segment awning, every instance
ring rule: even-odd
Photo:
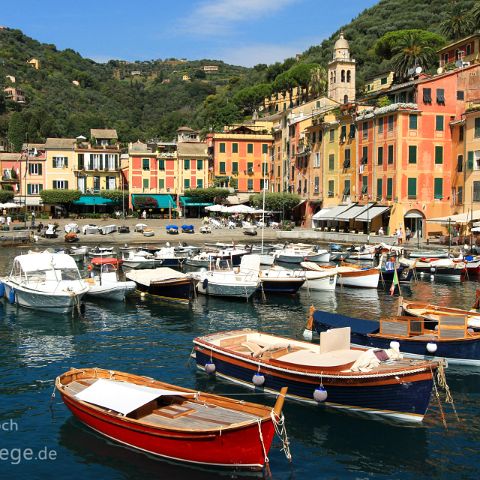
[[[336,220],[338,217],[338,215],[352,208],[352,205],[339,205],[329,209],[331,210],[321,217],[320,220],[324,221],[329,220]]]
[[[106,408],[112,410],[121,414],[126,415],[161,396],[165,395],[186,396],[191,396],[195,393],[154,388],[118,381],[103,379],[98,379],[91,385],[74,396],[79,400]]]
[[[167,194],[132,194],[132,203],[135,208],[155,208],[162,209],[175,208],[176,204],[171,195]]]
[[[404,218],[416,218],[423,219],[424,217],[421,213],[415,210],[411,210],[405,214]]]
[[[324,208],[316,213],[312,216],[312,220],[321,220],[326,216],[327,216],[332,209],[333,208]]]
[[[348,210],[338,215],[335,220],[342,221],[348,221],[352,219],[356,219],[357,217],[371,208],[373,204],[371,203],[370,203],[366,205],[356,205],[351,208]]]
[[[213,205],[213,203],[209,202],[196,202],[193,198],[184,196],[180,196],[180,202],[182,206],[187,207],[204,207]]]
[[[442,217],[433,218],[431,219],[427,219],[427,222],[443,224],[455,223],[466,224],[472,221],[480,219],[480,210],[470,212]]]
[[[293,208],[297,208],[299,207],[307,201],[306,199],[302,199],[298,204],[293,207]]]
[[[373,219],[382,214],[386,211],[390,209],[390,207],[386,206],[373,206],[355,218],[355,221],[364,222],[371,222],[372,220]]]
[[[79,199],[72,202],[73,204],[78,205],[90,206],[97,205],[104,205],[114,203],[113,199],[105,198],[100,196],[88,195],[82,195]]]

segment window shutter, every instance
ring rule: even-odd
[[[64,157],[64,166],[67,167],[68,167],[68,157]]]
[[[441,178],[435,178],[434,181],[434,198],[436,199],[440,199],[440,201],[443,197],[443,179]]]
[[[441,146],[435,146],[435,164],[442,164],[443,162],[443,147]]]
[[[65,189],[68,189],[68,181],[66,181],[64,182],[65,186]]]
[[[30,195],[31,195],[31,184],[27,184],[27,194]]]
[[[38,174],[41,175],[42,175],[42,164],[38,164]]]
[[[468,154],[467,163],[467,167],[469,170],[473,170],[473,165],[474,153],[473,151],[469,151]]]

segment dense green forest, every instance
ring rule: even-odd
[[[0,139],[18,138],[24,133],[29,142],[40,142],[49,136],[69,136],[88,135],[90,128],[116,128],[123,142],[145,139],[172,140],[179,125],[186,124],[204,131],[221,128],[224,124],[240,121],[260,104],[264,96],[276,92],[287,92],[298,85],[306,92],[323,93],[326,85],[325,68],[331,58],[333,45],[341,29],[345,32],[358,67],[357,85],[360,89],[365,78],[396,66],[403,51],[416,42],[423,43],[423,62],[432,68],[435,62],[435,48],[448,41],[473,32],[479,25],[480,0],[381,0],[377,5],[366,10],[319,45],[310,47],[297,59],[290,59],[270,65],[257,65],[251,69],[230,65],[214,60],[188,61],[184,59],[171,59],[131,62],[112,60],[104,64],[87,59],[70,49],[59,51],[54,45],[38,43],[18,30],[5,28],[0,31]],[[24,91],[26,103],[22,105],[6,100],[3,91],[6,86],[14,86]],[[434,35],[415,30],[396,44],[384,34],[405,29],[426,29]],[[204,73],[202,65],[218,65],[218,73]],[[40,61],[40,69],[36,70],[26,62],[33,57]],[[190,81],[182,81],[182,75],[189,75]],[[16,77],[15,85],[7,76]]]

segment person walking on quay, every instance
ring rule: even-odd
[[[408,243],[411,237],[411,231],[408,226],[407,228],[406,226],[405,234],[406,238],[406,243]]]
[[[146,220],[145,219],[147,218],[147,214],[146,210],[143,210],[142,215],[142,219]]]
[[[36,212],[32,211],[31,218],[31,228],[34,228],[35,226],[35,213]]]

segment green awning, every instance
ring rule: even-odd
[[[162,209],[175,208],[176,204],[171,195],[167,194],[132,194],[132,203],[135,208],[155,208]]]
[[[90,206],[99,205],[105,205],[110,204],[115,202],[111,199],[102,197],[103,196],[87,195],[83,195],[77,200],[72,202],[73,204],[78,205]]]
[[[194,198],[183,196],[181,197],[180,198],[180,202],[182,206],[187,207],[204,207],[213,205],[213,203],[209,202],[195,202]]]

